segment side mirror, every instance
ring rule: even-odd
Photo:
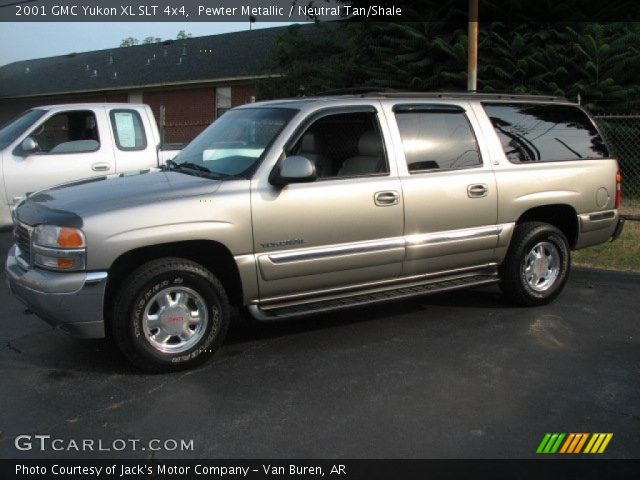
[[[270,180],[270,184],[282,186],[292,183],[304,183],[316,181],[316,168],[314,163],[306,157],[296,155],[294,156],[285,157],[273,171]]]
[[[20,149],[26,154],[31,153],[37,150],[38,149],[38,145],[36,141],[31,137],[27,137],[22,141]]]

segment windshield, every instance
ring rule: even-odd
[[[243,176],[249,173],[258,162],[267,148],[297,111],[292,109],[276,108],[246,108],[237,110],[231,110],[225,113],[199,135],[176,156],[173,163],[178,167],[183,166],[192,169],[203,169],[215,175],[226,176]]]
[[[3,149],[9,145],[30,127],[35,122],[46,113],[46,110],[40,110],[36,109],[34,110],[30,110],[24,113],[20,116],[4,126],[0,131],[0,149]]]

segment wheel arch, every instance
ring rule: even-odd
[[[108,321],[114,297],[119,287],[127,276],[140,266],[149,261],[164,257],[178,257],[193,261],[200,264],[212,272],[220,281],[227,292],[231,306],[241,306],[243,297],[242,284],[239,269],[233,256],[228,248],[221,243],[209,240],[188,240],[147,246],[130,250],[120,255],[110,267],[105,294],[104,309],[104,319]]]
[[[537,221],[550,224],[561,230],[568,240],[571,249],[574,248],[577,242],[579,231],[579,221],[575,208],[567,204],[550,204],[531,208],[522,213],[516,222],[516,226],[525,222]]]

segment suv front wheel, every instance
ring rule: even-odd
[[[501,286],[502,290],[510,300],[519,305],[526,306],[544,305],[556,298],[562,290],[566,282],[570,267],[570,250],[568,242],[564,234],[557,228],[549,224],[540,222],[526,222],[517,225],[507,254],[501,269]]]
[[[112,336],[120,350],[138,367],[149,372],[164,372],[180,370],[193,367],[205,361],[222,344],[229,325],[230,309],[226,291],[214,275],[198,263],[179,258],[163,258],[145,263],[134,271],[125,281],[116,295],[110,327]]]

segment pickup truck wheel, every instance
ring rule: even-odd
[[[501,289],[511,301],[522,306],[530,306],[543,305],[552,301],[562,290],[566,282],[570,267],[570,250],[568,242],[564,234],[558,229],[550,224],[539,222],[526,222],[517,226],[515,231],[506,258],[501,268]]]
[[[197,263],[182,258],[163,258],[146,263],[134,271],[125,281],[115,297],[111,327],[112,336],[120,350],[139,368],[154,373],[182,370],[193,367],[205,361],[222,344],[229,325],[230,309],[228,298],[224,288],[212,273]]]

